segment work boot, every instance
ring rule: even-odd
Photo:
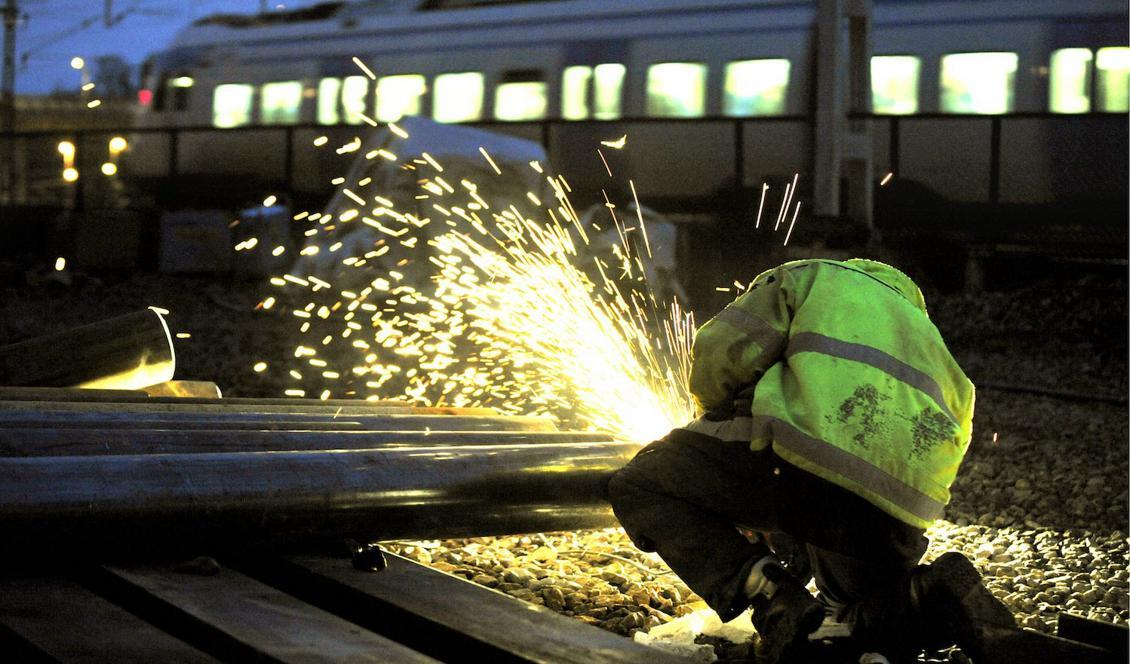
[[[1018,629],[1015,619],[1005,605],[993,596],[982,583],[980,574],[965,556],[957,552],[947,552],[927,566],[920,567],[912,577],[910,585],[911,605],[921,618],[937,627],[938,631],[953,641],[977,664],[1009,661],[1009,653],[1002,650],[1009,635]]]
[[[824,618],[824,606],[812,596],[804,586],[775,561],[764,566],[761,570],[765,577],[776,586],[771,596],[760,594],[752,598],[752,622],[760,638],[755,652],[758,664],[774,664],[793,654],[807,644],[807,636],[819,628]]]

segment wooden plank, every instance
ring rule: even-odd
[[[539,662],[589,664],[593,662],[657,664],[684,661],[622,637],[556,613],[544,607],[525,602],[396,556],[387,554],[389,566],[379,573],[357,571],[348,560],[314,556],[296,556],[241,565],[243,569],[301,598],[369,628],[394,634],[406,644],[444,661]]]
[[[221,645],[225,658],[243,660],[248,652],[275,661],[300,664],[327,662],[430,662],[434,660],[389,639],[371,632],[230,569],[222,569],[213,576],[188,575],[158,566],[104,567],[109,580],[129,603],[160,616],[167,628]]]
[[[97,663],[146,664],[157,662],[173,664],[215,662],[213,657],[166,633],[72,581],[58,577],[33,577],[0,580],[0,624],[41,653],[44,659],[68,663],[92,664]],[[10,656],[16,644],[6,643],[0,636],[0,650]]]
[[[1122,661],[1127,661],[1130,656],[1130,631],[1125,624],[1117,624],[1089,619],[1083,616],[1067,613],[1062,613],[1058,615],[1057,626],[1057,636],[1067,639],[1088,644],[1105,649],[1116,655]]]

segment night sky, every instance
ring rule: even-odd
[[[21,18],[16,37],[16,93],[23,95],[47,94],[57,89],[77,91],[81,84],[81,75],[69,66],[72,57],[81,56],[89,63],[99,56],[116,54],[135,66],[151,53],[163,49],[180,29],[196,19],[216,13],[253,13],[259,10],[262,0],[112,0],[111,13],[116,16],[121,15],[121,20],[108,28],[104,22],[104,4],[98,0],[18,0]],[[281,5],[288,9],[315,4],[315,0],[268,0],[267,5],[272,9]]]

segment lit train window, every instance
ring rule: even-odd
[[[1018,65],[1017,53],[999,52],[945,54],[941,60],[941,111],[956,113],[997,114],[1012,111],[1013,105],[1015,76]]]
[[[574,120],[580,120],[589,118],[589,106],[588,102],[590,83],[592,76],[592,68],[587,66],[569,66],[563,71],[562,82],[562,115],[565,119]]]
[[[1097,50],[1096,65],[1097,72],[1096,87],[1097,107],[1099,111],[1116,112],[1124,112],[1130,110],[1130,47],[1108,47]]]
[[[369,87],[369,79],[365,76],[348,76],[343,81],[341,95],[341,104],[344,122],[348,124],[359,124],[363,122],[361,115],[369,112],[367,100]]]
[[[338,102],[343,82],[338,78],[322,78],[319,83],[317,95],[317,110],[316,119],[319,124],[332,125],[339,123]]]
[[[648,116],[671,117],[699,117],[705,113],[705,94],[707,66],[701,63],[673,62],[652,65],[648,70],[646,111]]]
[[[546,116],[547,106],[547,85],[540,70],[519,70],[504,73],[501,82],[496,88],[493,114],[495,119],[507,121],[524,121],[541,119]]]
[[[1083,113],[1089,111],[1091,106],[1090,92],[1092,53],[1089,48],[1066,48],[1051,53],[1049,71],[1049,111],[1059,113]]]
[[[421,114],[421,99],[426,89],[426,81],[424,76],[415,74],[400,75],[388,76],[380,78],[377,85],[376,119],[385,122],[395,121],[405,116]]]
[[[262,124],[290,124],[297,123],[300,114],[303,91],[302,83],[298,81],[284,81],[264,84],[261,88],[260,111],[260,120]]]
[[[564,70],[562,80],[562,115],[567,119],[579,120],[590,118],[590,92],[594,106],[591,115],[597,119],[603,120],[620,118],[621,112],[622,85],[626,72],[626,67],[618,63],[605,63],[594,67],[584,66],[571,66]]]
[[[621,105],[623,81],[626,74],[626,68],[623,64],[615,63],[598,64],[594,69],[594,117],[601,120],[616,119],[621,116]]]
[[[462,72],[460,73],[449,73],[437,75],[434,82],[433,101],[433,118],[439,122],[452,123],[477,121],[481,119],[484,95],[484,78],[481,72]]]
[[[790,67],[790,62],[786,59],[760,59],[730,62],[726,68],[724,88],[723,109],[724,114],[730,116],[778,115],[786,113],[786,96]]]
[[[871,62],[872,100],[873,112],[877,114],[912,114],[918,112],[918,90],[921,59],[914,56],[873,56]]]
[[[244,84],[223,84],[216,86],[213,96],[213,125],[222,128],[241,126],[249,124],[251,120],[252,106],[254,91],[253,86]]]

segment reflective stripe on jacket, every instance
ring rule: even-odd
[[[858,494],[903,522],[924,528],[940,516],[950,497],[949,490],[971,438],[975,389],[951,355],[926,312],[919,288],[897,269],[874,261],[805,260],[788,263],[761,274],[747,291],[699,329],[694,341],[690,388],[703,411],[731,408],[734,399],[751,399],[754,422],[751,447],[757,451],[770,445],[780,458]]]

